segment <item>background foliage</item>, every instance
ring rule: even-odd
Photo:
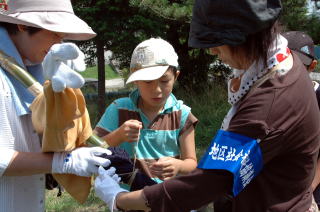
[[[191,92],[201,92],[211,86],[212,79],[217,80],[225,80],[226,74],[222,74],[221,68],[227,73],[231,71],[221,63],[213,62],[217,59],[207,54],[201,49],[192,49],[188,47],[188,40],[189,26],[192,14],[192,7],[195,0],[78,0],[73,2],[76,14],[85,20],[93,29],[99,35],[93,40],[80,43],[82,48],[86,51],[89,63],[93,64],[97,62],[99,77],[99,97],[100,113],[104,112],[105,104],[104,90],[105,84],[104,50],[111,50],[121,69],[128,70],[131,54],[136,45],[142,41],[151,37],[160,37],[170,42],[174,47],[179,56],[179,62],[182,74],[179,77],[179,86]],[[312,36],[316,44],[320,42],[320,24],[319,17],[307,13],[306,4],[307,0],[283,0],[283,11],[281,16],[281,20],[284,26],[284,30],[298,30],[305,31]]]

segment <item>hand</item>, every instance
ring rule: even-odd
[[[77,46],[73,43],[62,43],[60,44],[54,44],[49,51],[44,59],[43,63],[44,75],[47,80],[51,80],[53,89],[55,92],[59,92],[63,91],[66,87],[75,88],[81,88],[84,84],[84,80],[82,76],[78,73],[73,70],[80,71],[85,71],[86,67],[84,60],[84,55]]]
[[[150,169],[151,174],[155,175],[156,176],[160,179],[162,180],[166,180],[171,178],[177,175],[177,173],[179,173],[180,168],[181,160],[170,157],[162,157],[164,158],[160,158],[157,162],[155,162],[149,167]]]
[[[132,142],[136,142],[139,140],[140,132],[141,127],[142,129],[142,124],[140,121],[136,120],[128,120],[122,124],[118,130],[118,132],[121,136],[122,137],[122,141]]]
[[[115,175],[115,168],[111,167],[110,169],[106,170],[105,171],[103,167],[99,167],[99,175],[96,177],[95,182],[95,191],[96,195],[106,203],[109,207],[110,211],[112,211],[116,208],[115,201],[117,194],[121,192],[127,192],[127,190],[121,188],[118,183],[119,183],[120,179],[116,173]]]
[[[100,147],[82,147],[76,149],[71,152],[54,153],[52,164],[52,173],[66,173],[73,174],[81,176],[89,177],[93,175],[98,173],[98,166],[109,166],[111,162],[107,159],[98,156],[104,154],[112,155],[111,151]]]

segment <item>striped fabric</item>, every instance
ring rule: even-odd
[[[33,128],[30,111],[28,107],[33,100],[33,96],[25,89],[21,83],[14,79],[0,67],[0,211],[11,212],[29,211],[36,212],[44,211],[45,180],[44,175],[20,176],[2,176],[11,161],[13,151],[28,152],[40,152],[41,150],[39,137]],[[19,64],[23,65],[22,60],[4,28],[0,28],[0,49],[10,56],[16,59]],[[38,81],[43,81],[41,64],[29,67],[28,70]]]
[[[18,116],[14,103],[12,99],[12,94],[7,83],[8,80],[2,69],[0,69],[0,127],[0,150],[10,152],[14,150],[24,152],[39,152],[41,151],[39,138],[33,129],[30,114],[21,116]],[[3,163],[5,161],[11,161],[11,155],[6,155],[0,154],[0,174],[0,211],[16,212],[21,211],[44,211],[44,197],[45,187],[44,175],[38,175],[17,177],[1,176],[8,165]],[[5,158],[6,156],[10,158]]]
[[[143,123],[143,127],[140,133],[140,138],[139,142],[130,143],[128,142],[123,142],[120,147],[124,148],[133,160],[135,153],[137,160],[137,167],[141,168],[148,176],[153,177],[156,181],[161,182],[159,179],[151,175],[148,167],[159,158],[167,156],[178,158],[180,157],[179,140],[179,136],[187,129],[197,123],[197,119],[192,115],[191,110],[188,106],[184,105],[182,101],[176,99],[172,93],[169,97],[162,112],[153,120],[149,120],[137,106],[140,91],[136,90],[130,94],[129,98],[121,98],[116,100],[108,107],[95,129],[99,136],[104,136],[113,131],[123,124],[126,121],[130,119],[135,119],[140,121]]]

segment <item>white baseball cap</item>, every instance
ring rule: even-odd
[[[146,80],[155,80],[159,78],[168,70],[169,66],[173,67],[178,68],[178,57],[174,49],[171,44],[164,40],[160,38],[151,38],[140,43],[133,51],[130,66],[130,75],[126,83],[127,84],[135,81]]]
[[[96,34],[85,22],[75,15],[71,4],[70,0],[9,0],[7,5],[1,5],[2,9],[0,13],[0,22],[5,22],[14,24],[18,24],[45,29],[50,31],[57,32],[65,33],[67,35],[63,38],[70,40],[87,40],[92,38],[96,36]]]

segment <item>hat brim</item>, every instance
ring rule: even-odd
[[[15,24],[19,24],[34,27],[40,28],[55,32],[65,33],[66,35],[63,39],[70,40],[87,40],[92,38],[96,36],[96,33],[82,20],[72,13],[64,12],[51,12],[26,12],[22,13],[0,14],[0,22],[5,22]]]
[[[136,81],[143,81],[154,80],[158,79],[168,70],[169,66],[153,66],[155,67],[144,68],[136,71],[131,74],[126,82],[126,84]]]
[[[308,66],[312,63],[313,59],[310,57],[297,51],[292,50],[300,59],[303,63],[304,65]]]

